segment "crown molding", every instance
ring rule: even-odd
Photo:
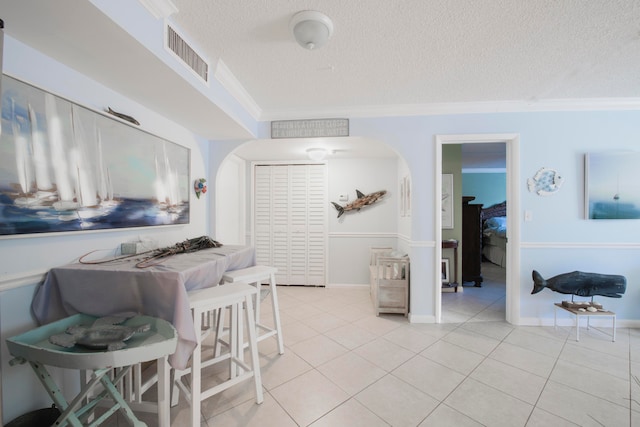
[[[178,8],[173,4],[171,0],[138,0],[156,19],[167,18],[173,14],[178,13]]]
[[[330,109],[300,109],[302,108],[265,111],[259,116],[259,121],[265,121],[302,118],[357,117],[383,117],[406,116],[464,114],[527,112],[539,112],[621,110],[640,110],[640,98],[586,98],[584,99],[559,99],[515,101],[465,102],[455,103],[407,104],[368,106],[338,107]]]
[[[230,93],[232,97],[236,99],[257,122],[263,113],[262,110],[240,82],[220,58],[217,62],[214,74],[214,78]]]

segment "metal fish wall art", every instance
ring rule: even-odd
[[[340,218],[345,212],[352,211],[360,211],[363,207],[371,205],[379,200],[386,194],[386,190],[379,191],[365,195],[365,194],[356,189],[357,199],[350,203],[344,206],[342,206],[335,202],[331,202],[338,212],[337,218]]]
[[[109,107],[108,107],[106,111],[107,112],[112,115],[136,125],[140,125],[140,124],[136,119],[131,116],[121,113],[115,111]]]
[[[529,178],[527,181],[528,188],[530,192],[534,192],[541,196],[548,196],[557,192],[564,182],[564,178],[555,170],[543,167],[537,171],[533,178]]]
[[[561,274],[545,280],[540,273],[533,269],[532,275],[534,282],[534,286],[531,294],[535,294],[547,288],[553,291],[565,294],[571,294],[579,296],[593,296],[598,295],[613,298],[621,298],[626,290],[626,277],[619,275],[610,275],[595,273],[589,273],[577,271]]]

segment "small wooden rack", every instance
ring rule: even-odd
[[[616,328],[616,315],[614,312],[603,310],[599,310],[594,312],[586,311],[581,311],[577,308],[566,307],[561,303],[554,303],[554,328],[558,327],[557,326],[557,312],[559,308],[566,311],[575,316],[576,320],[576,341],[579,341],[579,321],[580,317],[587,317],[587,329],[591,328],[590,327],[590,317],[612,317],[612,323],[612,341],[615,342]]]

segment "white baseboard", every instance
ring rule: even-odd
[[[410,313],[409,314],[409,322],[412,323],[436,323],[435,320],[435,316],[431,315],[417,315]]]
[[[328,284],[324,287],[329,288],[338,288],[342,289],[347,288],[354,288],[363,289],[371,287],[368,283],[366,284]]]

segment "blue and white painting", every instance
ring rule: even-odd
[[[605,152],[603,153],[590,153],[586,155],[585,167],[586,173],[586,205],[588,219],[640,219],[640,152]]]
[[[7,76],[3,76],[0,139],[0,236],[16,236],[34,234],[180,224],[189,223],[189,149],[143,131],[118,119],[95,112]]]

